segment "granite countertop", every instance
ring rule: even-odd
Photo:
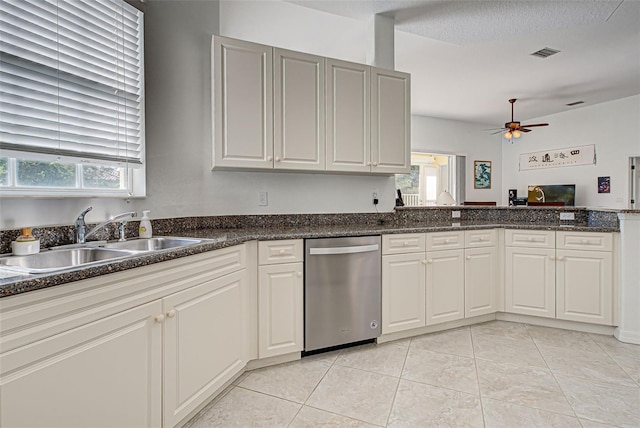
[[[499,227],[503,228],[541,230],[566,231],[617,232],[618,228],[604,227],[542,224],[538,223],[522,224],[514,224],[475,220],[477,221],[443,222],[420,222],[402,225],[396,224],[361,224],[298,226],[291,226],[267,228],[262,227],[235,229],[199,229],[172,235],[179,236],[211,239],[206,242],[176,249],[162,250],[82,268],[76,268],[44,274],[21,274],[0,268],[0,298],[108,274],[232,246],[253,240],[270,240],[316,238],[407,233],[411,233],[482,229]]]

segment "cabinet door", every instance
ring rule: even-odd
[[[465,317],[470,317],[497,312],[497,294],[498,278],[497,271],[498,267],[497,260],[497,249],[494,247],[483,247],[481,248],[473,248],[465,250],[465,279],[464,283],[465,295]]]
[[[154,321],[155,316],[161,314],[162,308],[160,302],[156,301],[90,323],[5,353],[0,356],[0,364],[3,374],[0,380],[0,426],[7,427],[156,427],[161,426],[162,350],[162,324]]]
[[[557,250],[556,275],[556,318],[561,319],[586,322],[598,324],[612,325],[613,291],[612,254],[608,252],[568,250]]]
[[[280,49],[274,49],[274,169],[309,170],[325,170],[325,59],[317,56]]]
[[[425,326],[426,309],[425,304],[425,252],[382,256],[382,333],[387,334]]]
[[[554,318],[555,314],[555,250],[551,249],[538,248],[506,247],[505,252],[506,257],[505,266],[505,308],[506,312]]]
[[[426,324],[431,325],[464,318],[464,249],[427,252],[426,287]]]
[[[287,264],[259,266],[258,297],[258,316],[259,324],[258,329],[259,343],[258,348],[259,358],[264,358],[303,350],[304,330],[303,308],[304,302],[303,269],[303,263],[291,263]]]
[[[163,307],[166,318],[165,322],[164,349],[164,427],[173,427],[191,412],[210,397],[245,366],[246,339],[248,335],[245,321],[248,316],[245,288],[246,284],[245,271],[240,271],[202,284],[167,297],[163,299]]]
[[[215,36],[212,43],[212,54],[213,68],[212,73],[214,141],[214,152],[213,167],[222,167],[273,168],[273,118],[272,47]]]
[[[371,152],[372,172],[393,174],[398,173],[410,173],[410,77],[407,73],[372,68],[371,101]]]
[[[369,66],[330,59],[327,59],[326,90],[327,97],[326,130],[326,169],[330,171],[367,172],[371,171],[370,160],[370,70]]]

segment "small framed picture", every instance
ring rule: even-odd
[[[476,160],[474,163],[474,189],[491,189],[491,161]]]
[[[608,176],[606,177],[598,177],[598,193],[610,193],[610,177]]]

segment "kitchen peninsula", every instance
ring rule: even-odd
[[[636,251],[640,212],[577,208],[431,207],[427,208],[400,208],[390,213],[362,214],[235,216],[152,220],[156,234],[214,239],[198,245],[129,258],[84,269],[0,279],[0,359],[4,381],[2,411],[8,421],[25,414],[23,406],[51,402],[53,406],[81,398],[82,387],[67,391],[60,377],[77,378],[78,368],[99,365],[107,378],[90,369],[87,379],[77,379],[74,385],[102,385],[105,400],[125,393],[135,425],[176,426],[189,418],[245,370],[298,359],[303,348],[295,334],[301,326],[284,326],[281,319],[295,319],[279,310],[263,323],[259,321],[265,302],[278,308],[290,308],[259,296],[264,287],[258,274],[259,244],[270,246],[282,257],[303,239],[321,237],[383,235],[383,273],[405,275],[394,267],[395,259],[416,257],[418,269],[431,269],[430,259],[437,266],[438,254],[452,251],[462,255],[459,266],[473,266],[477,254],[493,254],[495,264],[488,264],[496,280],[484,294],[464,288],[476,283],[444,284],[445,295],[456,285],[463,294],[474,297],[452,312],[447,305],[458,300],[460,293],[450,293],[439,308],[434,298],[425,302],[430,318],[402,326],[405,320],[419,318],[409,311],[386,311],[384,278],[383,283],[383,333],[379,342],[498,319],[608,334],[633,338],[633,315],[626,312],[639,284],[627,272],[635,256],[624,251]],[[566,281],[546,283],[523,294],[537,298],[540,289],[552,300],[549,313],[528,314],[523,308],[536,308],[539,302],[518,300],[519,285],[538,285],[509,267],[511,253],[523,260],[540,260],[559,273],[565,260],[577,263],[597,263],[605,278],[588,278],[591,284],[606,292],[592,295],[578,292],[578,300],[561,300],[566,297],[575,299],[579,282],[565,275]],[[66,244],[67,227],[33,229],[45,247]],[[386,285],[411,284],[412,290],[388,289],[405,299],[416,289],[419,294],[426,284],[407,282],[402,275]],[[91,420],[99,410],[88,405],[66,415],[73,420]],[[21,395],[27,383],[42,384],[43,389],[27,398]],[[448,247],[442,252],[419,246],[426,239]],[[6,248],[17,231],[3,231],[2,249]],[[575,307],[586,306],[592,312],[577,320]],[[560,220],[560,212],[574,213],[574,220]],[[491,296],[488,310],[481,303],[484,296]],[[276,343],[263,353],[263,342]],[[557,294],[561,286],[571,292]],[[123,383],[115,387],[112,376]],[[517,278],[510,282],[509,272]]]

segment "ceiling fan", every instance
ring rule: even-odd
[[[520,138],[523,132],[529,132],[532,130],[527,128],[535,127],[548,126],[548,123],[534,124],[523,125],[518,121],[514,121],[514,104],[517,99],[509,99],[509,103],[511,103],[511,121],[504,124],[504,128],[500,128],[500,130],[491,134],[492,135],[500,133],[506,131],[503,135],[504,139]]]

